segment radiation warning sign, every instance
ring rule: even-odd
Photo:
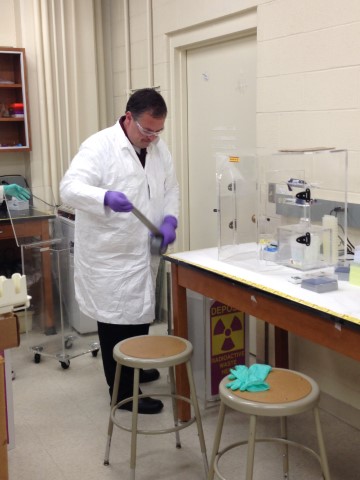
[[[210,337],[211,349],[211,395],[218,395],[218,386],[223,377],[229,373],[229,369],[236,365],[245,364],[245,322],[244,313],[215,300],[210,306],[210,321],[211,333]]]

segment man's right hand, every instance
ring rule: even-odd
[[[133,206],[126,196],[126,195],[121,192],[113,191],[106,191],[104,199],[104,205],[107,206],[116,212],[132,212]]]

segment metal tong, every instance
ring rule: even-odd
[[[152,234],[150,241],[150,250],[153,255],[160,255],[166,253],[166,247],[162,247],[163,235],[155,225],[135,207],[133,207],[132,212],[148,229]]]

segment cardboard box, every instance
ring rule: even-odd
[[[0,355],[0,479],[4,480],[8,479],[8,467],[7,444],[7,439],[6,416],[5,391],[4,359]]]
[[[19,325],[17,317],[12,313],[4,313],[0,315],[0,350],[3,350],[19,346],[20,342]]]

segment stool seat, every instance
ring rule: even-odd
[[[134,337],[120,342],[114,347],[113,354],[116,361],[121,361],[123,365],[135,368],[141,362],[141,368],[160,368],[183,363],[191,357],[193,349],[191,343],[179,337],[172,336],[144,335],[145,336]]]
[[[243,413],[264,416],[289,416],[309,410],[319,402],[320,390],[317,384],[313,379],[289,370],[281,369],[272,369],[268,375],[266,381],[269,385],[269,390],[257,392],[242,391],[238,390],[233,391],[225,386],[229,383],[228,377],[223,378],[219,386],[219,391],[223,402],[230,407]]]
[[[320,390],[316,382],[308,376],[291,370],[274,368],[270,372],[266,380],[269,385],[269,390],[258,392],[232,390],[226,387],[230,380],[226,376],[219,384],[220,405],[219,414],[210,466],[208,479],[213,480],[215,471],[222,480],[226,480],[219,471],[218,462],[225,453],[238,446],[248,444],[246,471],[246,480],[252,480],[255,448],[255,442],[273,441],[284,445],[283,467],[284,477],[287,478],[289,473],[288,446],[301,448],[315,457],[320,463],[323,478],[330,480],[330,476],[318,411],[318,405],[320,397]],[[287,430],[286,417],[302,413],[313,410],[319,449],[319,454],[302,444],[287,439]],[[219,451],[219,447],[222,433],[226,408],[230,408],[234,410],[250,416],[250,426],[247,440],[236,442]],[[256,438],[256,427],[257,417],[280,417],[281,433],[279,437],[261,438]]]
[[[135,480],[137,434],[151,435],[175,432],[177,449],[181,447],[179,431],[196,422],[200,446],[204,463],[205,479],[208,473],[208,466],[205,442],[197,399],[191,364],[191,359],[193,352],[192,344],[187,340],[180,337],[160,335],[143,335],[124,340],[116,344],[113,350],[113,357],[117,364],[115,376],[108,429],[108,437],[105,455],[104,464],[109,465],[110,446],[114,425],[131,433],[130,480]],[[171,397],[173,413],[174,425],[169,428],[155,429],[138,429],[138,404],[139,398],[152,395]],[[152,394],[150,393],[139,395],[139,382],[140,370],[149,368],[168,368],[171,388],[170,393]],[[134,369],[134,377],[133,396],[121,401],[117,402],[122,365]],[[185,364],[190,390],[190,397],[188,398],[177,394],[175,384],[175,366]],[[133,401],[131,428],[124,426],[116,416],[118,407],[130,401]],[[187,402],[193,407],[194,415],[189,421],[181,423],[178,422],[177,403],[178,399]]]

